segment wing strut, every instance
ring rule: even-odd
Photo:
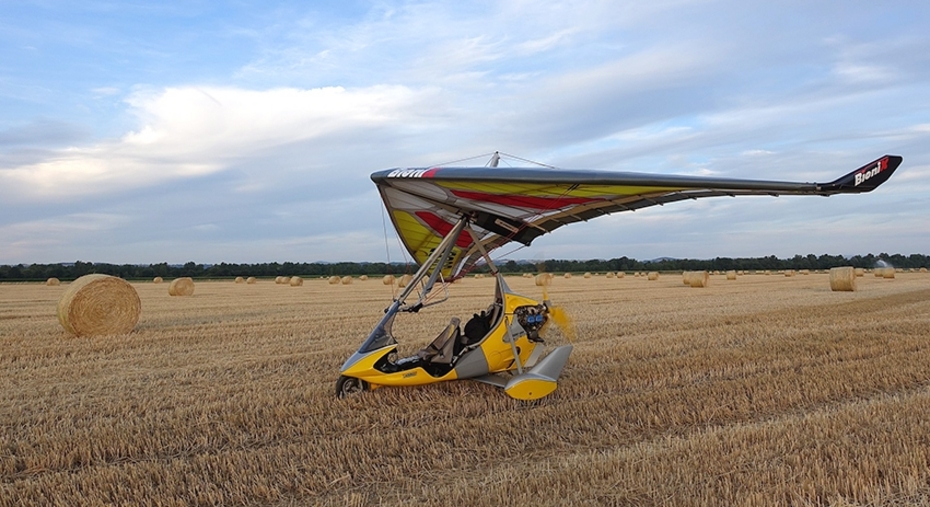
[[[483,245],[480,239],[471,227],[471,226],[466,224],[466,230],[470,235],[476,247],[479,251],[487,263],[491,271],[491,274],[495,276],[498,274],[498,270]]]
[[[403,311],[416,312],[428,305],[424,302],[426,297],[432,289],[451,253],[455,245],[456,240],[462,232],[469,218],[462,215],[456,224],[443,239],[417,271],[408,285],[397,299],[403,306],[399,309]],[[416,303],[408,306],[402,304],[416,288],[419,283],[429,272],[430,276]]]

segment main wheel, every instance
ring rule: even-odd
[[[369,389],[369,384],[365,381],[354,377],[340,376],[336,384],[336,396],[341,399],[353,394],[365,391]]]

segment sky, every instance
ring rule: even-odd
[[[930,253],[930,5],[926,2],[686,0],[618,1],[235,2],[48,1],[0,2],[0,264],[74,262],[147,263],[235,263],[406,260],[369,174],[392,167],[422,167],[462,160],[483,167],[494,150],[565,169],[592,169],[793,181],[829,181],[885,154],[903,155],[904,163],[890,180],[868,195],[711,198],[621,213],[560,229],[519,250],[501,248],[506,259],[683,258]],[[502,164],[516,168],[528,164],[506,156]]]

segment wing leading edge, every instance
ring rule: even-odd
[[[886,155],[828,183],[807,183],[582,170],[551,170],[547,169],[444,167],[384,170],[371,174],[402,241],[417,263],[422,263],[463,214],[472,217],[473,228],[485,249],[490,251],[512,241],[528,245],[537,237],[568,224],[618,212],[635,210],[682,200],[721,196],[754,195],[829,195],[869,192],[887,180],[902,162],[902,156]],[[445,276],[461,276],[481,258],[480,250],[466,231],[457,238],[453,255],[443,270]]]

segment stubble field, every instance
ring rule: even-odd
[[[167,284],[133,283],[142,300],[142,316],[133,334],[79,339],[65,335],[55,316],[55,306],[65,287],[0,283],[0,506],[147,505],[889,505],[930,504],[930,275],[905,273],[892,280],[861,277],[857,293],[830,292],[826,274],[793,277],[748,275],[731,282],[717,275],[706,289],[685,288],[679,275],[663,275],[659,280],[555,277],[549,296],[575,317],[578,333],[575,348],[554,395],[533,403],[514,401],[492,386],[466,381],[403,389],[382,389],[340,401],[332,394],[340,365],[360,344],[391,299],[391,291],[378,280],[331,286],[324,280],[307,280],[302,287],[281,286],[265,279],[254,285],[198,281],[193,297],[168,297]],[[394,325],[404,355],[427,343],[453,315],[466,318],[491,302],[493,279],[467,279],[450,287],[452,300]],[[539,297],[533,280],[507,278],[516,292]]]

